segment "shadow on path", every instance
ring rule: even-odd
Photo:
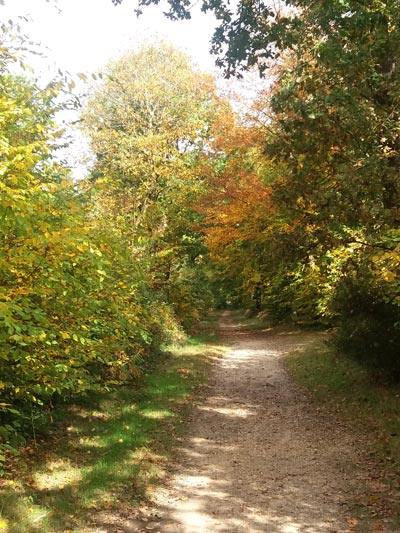
[[[231,346],[231,350],[216,364],[209,385],[205,390],[204,397],[193,410],[189,432],[179,452],[179,464],[174,466],[171,478],[167,486],[157,492],[155,518],[140,526],[133,523],[117,531],[146,531],[184,533],[339,533],[351,531],[347,522],[351,514],[347,503],[357,487],[357,454],[350,435],[334,420],[320,413],[309,402],[305,393],[292,382],[280,362],[281,355],[310,343],[317,333],[267,331],[252,335],[238,330],[226,314],[220,324],[221,332]]]

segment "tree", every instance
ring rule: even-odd
[[[213,138],[204,169],[206,187],[197,204],[197,210],[204,215],[202,226],[214,273],[214,291],[223,292],[222,301],[230,300],[238,304],[252,305],[252,297],[263,282],[268,259],[265,246],[272,215],[270,200],[271,191],[268,183],[263,182],[262,174],[265,169],[265,159],[263,155],[263,137],[258,129],[240,120],[227,105],[215,116],[212,128]]]
[[[140,261],[143,269],[151,279],[152,285],[172,303],[181,316],[190,316],[194,304],[189,288],[195,281],[195,277],[189,274],[191,268],[199,269],[204,248],[198,234],[191,227],[195,217],[191,207],[201,187],[201,180],[197,170],[199,161],[204,157],[210,135],[210,123],[219,103],[212,78],[192,69],[186,56],[166,44],[146,47],[137,53],[128,53],[119,60],[110,64],[106,72],[104,82],[89,102],[83,118],[96,158],[91,180],[103,189],[97,196],[100,210],[121,235],[129,236],[131,255]],[[196,292],[198,300],[200,283]],[[184,304],[189,298],[190,306]]]
[[[290,0],[283,2],[279,0],[268,3],[255,0],[237,2],[235,7],[225,0],[203,0],[201,4],[202,12],[212,12],[220,23],[216,29],[212,41],[212,52],[219,55],[217,63],[224,68],[228,76],[257,64],[263,72],[270,59],[277,59],[285,50],[295,50],[304,40],[305,36],[313,35],[328,41],[328,49],[331,43],[335,43],[337,35],[351,27],[348,37],[355,30],[356,41],[347,40],[347,45],[362,41],[367,46],[369,30],[378,29],[382,55],[379,68],[389,72],[393,66],[390,49],[383,44],[386,36],[391,32],[395,44],[395,34],[398,30],[398,6],[395,0],[380,2],[360,2],[356,0],[348,0],[344,1],[328,0],[321,2],[317,0]],[[168,0],[168,9],[164,15],[173,20],[191,18],[191,4],[184,0]],[[140,0],[138,10],[139,15],[147,5],[159,4],[159,0]],[[123,0],[112,0],[115,6]]]
[[[398,12],[392,3],[364,6],[348,3],[341,7],[335,3],[311,4],[302,14],[304,26],[303,38],[281,64],[271,96],[264,104],[269,113],[271,134],[267,135],[266,154],[286,170],[272,186],[272,199],[281,214],[281,231],[277,232],[281,245],[275,256],[284,258],[289,275],[276,285],[281,295],[288,291],[281,305],[286,306],[288,301],[299,302],[303,308],[309,309],[307,302],[314,301],[315,316],[323,315],[340,323],[339,336],[341,346],[393,370],[400,365],[394,348],[398,343],[399,306],[398,301],[400,259],[398,246],[400,185],[399,174],[399,137],[396,127],[399,103],[398,44]],[[378,330],[385,331],[383,338],[377,342],[376,338]],[[313,284],[316,289],[311,299],[309,289]]]
[[[4,44],[1,53],[5,58],[0,75],[0,221],[0,348],[0,449],[8,446],[15,434],[28,432],[36,416],[55,401],[124,382],[138,375],[143,357],[164,339],[164,322],[171,322],[170,314],[162,306],[152,302],[148,285],[144,282],[138,261],[133,259],[126,241],[112,228],[100,223],[90,195],[84,193],[72,180],[68,170],[56,161],[54,155],[61,135],[53,117],[59,108],[59,83],[52,82],[44,88],[23,76],[10,73],[14,55]],[[5,458],[0,453],[0,464]]]
[[[380,346],[378,351],[390,353],[397,344],[399,316],[399,249],[398,245],[400,185],[399,177],[400,149],[398,130],[400,13],[396,2],[322,1],[293,1],[271,6],[257,2],[239,2],[235,11],[225,1],[202,2],[203,11],[213,11],[220,22],[213,39],[212,50],[220,55],[218,62],[228,76],[257,64],[262,73],[273,58],[278,66],[276,82],[264,106],[269,116],[264,153],[278,168],[268,201],[276,215],[270,222],[267,244],[260,253],[264,257],[273,251],[277,265],[267,264],[264,278],[269,280],[269,299],[290,313],[298,313],[303,309],[318,321],[324,315],[328,321],[337,318],[342,325],[353,323],[353,330],[345,333],[350,340],[359,330],[358,341],[360,350],[374,351],[373,342],[364,343],[370,324],[358,303],[362,302],[375,310],[373,320],[387,332],[385,346]],[[173,19],[190,17],[190,7],[186,2],[170,0],[167,16]],[[211,234],[217,235],[222,215],[233,209],[227,194],[220,204],[220,221],[216,207]],[[229,240],[229,235],[243,236],[237,226],[227,223],[220,237]],[[362,283],[351,283],[359,275]],[[145,0],[142,6],[157,2]],[[242,176],[240,186],[249,178]]]
[[[115,270],[120,278],[123,267],[123,253],[119,252],[119,269],[112,265],[118,250],[105,236],[99,240],[86,219],[87,204],[76,188],[67,171],[53,160],[52,149],[58,134],[52,116],[57,107],[54,100],[58,92],[51,87],[43,90],[25,79],[4,73],[0,78],[1,95],[0,106],[2,164],[1,169],[0,236],[2,244],[0,256],[0,338],[2,346],[0,361],[1,388],[5,401],[4,405],[48,402],[56,395],[62,396],[102,386],[114,367],[120,368],[126,355],[123,349],[133,349],[133,338],[140,339],[140,329],[125,319],[133,309],[120,310],[116,290],[111,279]],[[135,310],[136,318],[143,312],[136,300]],[[115,338],[115,328],[120,330],[119,339]],[[136,277],[134,271],[123,280]]]

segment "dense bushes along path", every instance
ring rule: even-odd
[[[355,436],[341,423],[312,404],[308,395],[292,382],[281,363],[281,355],[310,343],[319,334],[294,331],[275,331],[249,332],[236,325],[228,312],[220,320],[220,334],[232,348],[218,361],[203,398],[193,410],[189,432],[181,448],[168,485],[155,495],[155,510],[147,514],[143,525],[137,522],[107,531],[152,531],[182,533],[301,533],[337,533],[357,531],[394,531],[364,522],[356,503],[365,496],[368,473],[361,454],[366,444],[361,437]]]

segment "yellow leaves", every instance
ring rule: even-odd
[[[397,248],[388,251],[382,250],[377,253],[372,257],[374,266],[375,275],[382,280],[390,284],[400,282],[400,250]]]
[[[8,398],[16,397],[26,403],[34,402],[46,404],[55,392],[61,396],[93,389],[98,390],[107,383],[113,385],[140,375],[141,371],[136,364],[154,344],[153,332],[161,321],[158,309],[151,305],[151,289],[139,261],[149,261],[131,234],[127,237],[124,224],[113,226],[103,214],[101,202],[89,204],[90,199],[79,192],[60,164],[53,164],[47,158],[54,137],[46,117],[52,113],[43,102],[25,112],[23,98],[16,101],[4,90],[0,90],[0,149],[2,178],[0,182],[2,221],[0,235],[3,246],[0,262],[1,287],[0,306],[2,357],[0,390]],[[152,202],[153,211],[148,220],[154,223],[154,231],[168,227],[168,222],[158,216],[152,196],[182,177],[170,172],[172,167],[177,173],[181,166],[174,159],[180,153],[175,144],[169,153],[167,131],[149,138],[150,143],[141,142],[143,160],[149,166],[143,168],[132,158],[128,163],[141,179],[145,170],[141,195],[118,196],[114,208],[121,220],[137,196],[136,208],[142,201]],[[114,199],[112,178],[99,181],[92,197]],[[143,249],[150,247],[152,235],[143,233]],[[123,150],[130,150],[129,144],[116,147],[116,153],[125,157]],[[178,126],[179,132],[184,132],[187,125],[183,120]],[[0,75],[0,89],[4,88],[4,81]],[[193,175],[187,170],[184,179]],[[18,382],[13,381],[18,372]]]
[[[389,282],[394,282],[396,279],[396,274],[384,268],[381,271],[381,276],[384,281]]]
[[[75,245],[76,250],[83,253],[87,251],[88,249],[87,244],[85,243],[79,243]]]
[[[89,249],[90,253],[95,255],[99,257],[101,257],[102,256],[102,252],[97,248],[92,248],[91,246]]]
[[[188,156],[197,153],[202,143],[202,134],[207,131],[212,108],[217,99],[213,85],[208,76],[204,76],[192,70],[186,58],[179,52],[163,44],[160,48],[145,47],[138,53],[130,53],[110,66],[108,79],[102,88],[97,91],[84,114],[84,118],[95,152],[103,154],[95,165],[107,178],[101,177],[97,182],[100,194],[105,189],[103,179],[110,193],[102,195],[103,205],[114,219],[124,220],[124,214],[132,219],[133,233],[139,233],[138,229],[153,223],[147,219],[158,215],[160,195],[169,190],[176,192],[184,188],[178,181],[191,180],[197,176]],[[160,234],[167,229],[160,226]]]

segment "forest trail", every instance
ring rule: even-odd
[[[282,355],[310,342],[317,334],[295,331],[278,332],[274,331],[256,332],[245,331],[236,325],[228,312],[221,316],[219,334],[231,347],[225,356],[216,362],[211,379],[199,403],[194,407],[188,431],[178,455],[179,463],[174,465],[168,485],[156,492],[156,509],[154,517],[140,528],[125,530],[183,533],[338,533],[352,531],[351,509],[347,506],[360,481],[359,462],[353,436],[336,420],[318,411],[306,395],[288,376],[280,360]]]

